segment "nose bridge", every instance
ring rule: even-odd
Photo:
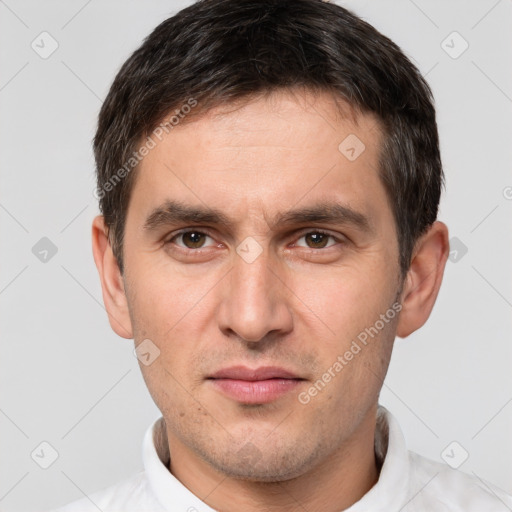
[[[262,340],[270,331],[281,330],[288,330],[291,325],[291,318],[283,291],[284,287],[276,275],[277,271],[273,268],[267,250],[261,251],[255,256],[254,251],[250,258],[246,256],[256,249],[247,245],[245,253],[243,242],[236,251],[240,254],[235,255],[232,270],[230,274],[219,317],[219,327],[223,330],[233,331],[242,339],[252,342]]]
[[[276,278],[275,273],[270,270],[268,253],[262,253],[252,261],[245,260],[243,257],[235,258],[235,262],[232,277],[233,292],[236,294],[248,304],[255,301],[260,301],[263,297],[268,302],[272,301],[272,292],[273,282]]]

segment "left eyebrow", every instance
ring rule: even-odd
[[[323,202],[317,204],[278,214],[273,219],[271,224],[275,225],[282,224],[286,225],[303,224],[317,224],[321,223],[336,224],[350,224],[365,232],[372,232],[372,225],[369,218],[362,213],[341,204],[334,202]]]

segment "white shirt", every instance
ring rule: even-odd
[[[480,479],[453,469],[446,464],[435,462],[407,450],[402,432],[395,418],[383,407],[379,405],[375,438],[375,453],[383,461],[378,482],[357,502],[344,512],[505,512],[512,510],[512,497]],[[163,418],[159,418],[146,432],[143,443],[143,459],[145,470],[119,483],[59,509],[55,512],[118,512],[215,512],[182,484],[169,472],[169,451]]]

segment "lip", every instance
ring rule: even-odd
[[[300,379],[300,377],[292,372],[284,369],[280,367],[272,366],[261,367],[253,369],[243,366],[233,366],[228,368],[222,369],[211,375],[209,378],[214,379],[229,379],[249,381],[258,381],[270,379]]]
[[[280,367],[271,366],[252,369],[244,366],[234,366],[217,371],[212,375],[208,379],[217,390],[228,397],[238,402],[248,404],[260,404],[272,402],[295,389],[305,380],[292,372]]]

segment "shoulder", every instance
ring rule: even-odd
[[[413,452],[409,452],[410,470],[409,479],[409,487],[410,491],[409,502],[412,510],[435,510],[441,512],[480,512],[484,510],[488,512],[502,512],[506,510],[512,510],[512,497],[496,487],[475,475],[470,475],[454,469],[445,464],[433,461]]]
[[[162,507],[155,498],[148,482],[144,470],[111,486],[95,492],[76,501],[70,503],[53,511],[54,512],[98,512],[99,509],[103,512],[118,512],[122,510],[124,512],[156,512],[163,511]]]

